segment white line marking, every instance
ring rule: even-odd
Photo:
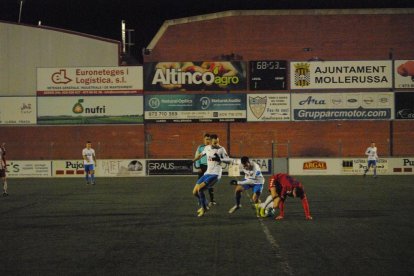
[[[258,218],[258,220],[266,237],[268,241],[272,247],[278,260],[279,260],[278,265],[279,263],[280,268],[285,275],[293,275],[292,269],[289,264],[287,260],[282,255],[280,252],[280,247],[276,240],[271,233],[268,228],[263,222],[262,218]]]
[[[260,226],[261,226],[266,238],[270,244],[274,252],[276,257],[278,260],[278,264],[280,267],[281,272],[285,275],[294,275],[292,271],[292,269],[287,260],[281,253],[280,247],[273,235],[271,233],[269,229],[264,223],[262,218],[257,218],[259,222]],[[246,192],[247,196],[248,196],[251,203],[252,205],[253,203],[249,192]]]

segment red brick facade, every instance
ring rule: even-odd
[[[91,140],[99,158],[191,158],[204,133],[207,132],[219,134],[221,142],[234,156],[247,155],[255,157],[269,157],[273,155],[278,157],[297,156],[361,156],[371,140],[378,144],[379,155],[414,156],[414,120],[410,121],[332,121],[310,122],[234,123],[166,124],[91,126],[64,126],[0,127],[0,140],[9,143],[9,159],[53,159],[80,158],[80,152],[86,140]],[[144,62],[159,61],[197,61],[218,59],[221,55],[233,53],[242,57],[244,61],[266,59],[307,60],[313,57],[318,57],[324,60],[341,60],[414,59],[414,14],[379,14],[375,13],[368,14],[333,14],[339,11],[317,15],[321,11],[310,11],[303,15],[293,14],[287,15],[279,14],[236,15],[209,19],[170,25],[162,35],[149,55],[144,56]]]

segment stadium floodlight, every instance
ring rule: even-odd
[[[25,0],[20,0],[18,1],[20,6],[19,11],[18,24],[20,24],[21,20],[22,9],[24,1]]]
[[[130,54],[131,52],[131,46],[132,46],[136,45],[132,42],[132,32],[134,32],[134,29],[126,29],[126,25],[125,20],[122,20],[121,23],[121,27],[122,45],[122,53],[125,54]],[[127,52],[126,47],[128,47],[128,51]],[[129,41],[126,41],[127,40]]]
[[[126,50],[126,27],[125,20],[122,20],[121,23],[121,31],[122,47],[122,53],[125,54]]]

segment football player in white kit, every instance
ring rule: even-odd
[[[378,159],[377,148],[375,144],[375,142],[371,142],[371,146],[366,149],[365,153],[368,157],[368,163],[367,167],[364,172],[363,176],[365,177],[371,166],[372,168],[373,166],[374,175],[375,179],[377,177],[376,170],[377,164],[376,166]]]
[[[241,159],[241,163],[243,168],[244,176],[244,180],[240,181],[235,180],[231,180],[230,185],[236,185],[235,192],[236,204],[229,211],[229,213],[233,213],[241,207],[241,196],[242,192],[249,189],[253,190],[252,200],[256,205],[259,201],[259,199],[263,189],[263,185],[265,181],[259,166],[258,164],[254,162],[249,160],[248,156],[243,156]]]
[[[88,141],[86,142],[86,146],[87,147],[82,150],[82,154],[84,162],[84,167],[86,182],[86,184],[90,184],[95,185],[95,178],[94,174],[95,170],[96,160],[95,152],[93,148],[91,148],[91,143],[92,142]]]
[[[211,187],[221,178],[222,172],[221,159],[229,159],[225,148],[219,145],[219,137],[215,134],[210,135],[211,140],[211,144],[206,146],[203,151],[194,158],[193,162],[199,160],[204,154],[207,158],[207,169],[203,176],[198,179],[194,187],[193,191],[193,195],[198,198],[200,207],[197,211],[197,216],[200,217],[204,216],[204,215],[207,210],[207,201],[204,192],[207,189]]]

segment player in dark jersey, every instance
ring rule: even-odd
[[[7,189],[7,187],[6,168],[7,165],[5,156],[6,154],[5,143],[2,143],[0,146],[0,177],[3,181],[3,196],[8,196]]]
[[[302,204],[305,214],[306,220],[312,220],[310,213],[308,201],[302,184],[294,178],[286,174],[280,173],[272,176],[269,180],[269,190],[273,198],[273,204],[274,208],[278,207],[280,211],[278,217],[277,215],[276,220],[280,220],[284,218],[285,202],[288,196],[295,198],[297,197],[302,200]]]

